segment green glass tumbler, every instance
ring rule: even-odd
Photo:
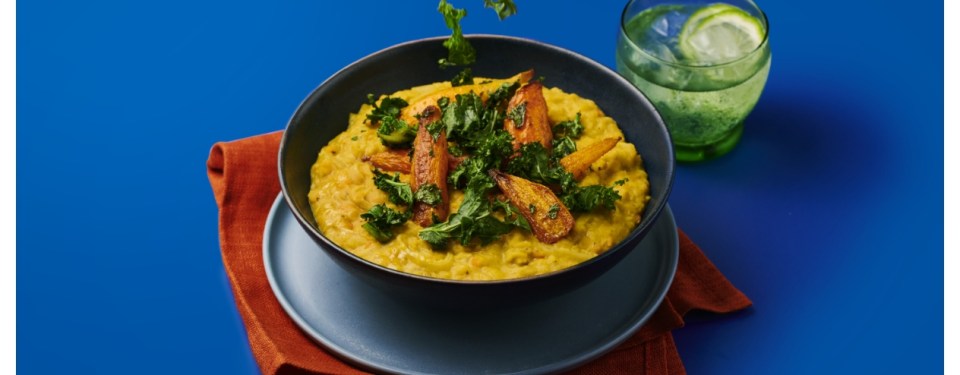
[[[715,158],[732,150],[741,138],[744,120],[756,105],[767,79],[771,58],[768,40],[768,21],[764,13],[751,0],[725,0],[724,4],[681,0],[632,0],[624,7],[616,52],[617,70],[649,98],[660,113],[670,132],[678,162],[695,162]]]

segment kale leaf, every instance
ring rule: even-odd
[[[570,211],[577,212],[584,212],[591,211],[599,207],[611,210],[615,209],[615,202],[621,198],[618,192],[614,190],[613,186],[622,186],[629,179],[622,179],[614,182],[612,187],[608,187],[600,185],[593,185],[577,188],[564,194],[560,199],[566,205]]]
[[[392,231],[391,227],[405,223],[412,215],[410,211],[401,212],[390,208],[383,204],[374,205],[368,212],[360,215],[366,222],[362,227],[377,240],[382,243],[388,242],[393,239],[395,235]]]
[[[553,158],[558,160],[578,150],[574,141],[582,135],[584,128],[581,122],[581,114],[578,112],[575,119],[557,123],[552,129],[554,135],[553,146]]]
[[[526,102],[523,102],[512,109],[508,115],[508,117],[513,121],[515,129],[522,129],[526,113]]]
[[[512,0],[484,0],[484,6],[495,10],[498,16],[501,21],[513,15],[517,12],[516,6]]]
[[[472,166],[478,162],[472,158],[468,158],[459,164],[456,168],[449,172],[447,179],[449,185],[454,188],[463,188],[466,184],[467,177],[470,170],[476,167]]]
[[[431,206],[434,206],[441,202],[442,196],[439,187],[435,184],[431,183],[420,186],[416,192],[414,198],[417,201],[422,202]]]
[[[399,98],[387,97],[380,101],[379,105],[377,104],[376,97],[372,94],[367,94],[367,103],[375,108],[367,115],[367,119],[373,123],[378,123],[385,117],[399,117],[401,110],[409,104],[403,99]]]
[[[554,138],[552,143],[553,147],[553,152],[552,156],[556,161],[576,151],[577,149],[576,143],[569,137],[564,137],[560,138]]]
[[[464,151],[456,144],[449,144],[448,147],[448,151],[449,155],[456,157],[459,157],[464,155]]]
[[[492,204],[486,197],[487,193],[495,186],[494,182],[489,178],[472,178],[466,189],[463,201],[458,211],[450,216],[446,222],[435,224],[420,231],[419,237],[435,248],[445,248],[451,240],[456,240],[465,246],[469,244],[475,238],[480,240],[481,244],[487,244],[512,230],[513,226],[496,219],[492,214]]]
[[[448,140],[455,142],[460,155],[469,155],[469,157],[460,163],[448,176],[448,182],[455,187],[464,187],[475,176],[487,177],[487,170],[499,167],[500,163],[511,155],[513,138],[510,134],[502,129],[502,113],[494,108],[486,106],[479,95],[471,93],[456,96],[456,101],[449,102],[443,110],[441,119],[447,131]]]
[[[459,65],[464,66],[472,64],[476,61],[476,52],[472,45],[464,38],[459,21],[468,14],[465,9],[457,9],[445,0],[441,0],[438,6],[438,11],[442,14],[447,27],[452,31],[452,35],[443,42],[443,46],[448,49],[448,56],[437,61],[441,67],[455,66]]]
[[[483,101],[481,97],[473,92],[468,94],[456,95],[455,101],[449,101],[446,105],[441,107],[441,121],[445,127],[448,140],[453,141],[458,141],[468,138],[471,134],[485,130],[481,120],[485,110]]]
[[[517,156],[510,160],[505,169],[507,173],[549,186],[551,185],[558,186],[562,191],[566,191],[576,188],[576,183],[572,174],[567,171],[549,155],[549,152],[538,142],[533,142],[522,145]]]
[[[589,186],[579,187],[562,195],[560,198],[564,205],[572,212],[588,212],[600,207],[606,208],[607,210],[611,210],[615,209],[615,202],[621,198],[618,192],[611,187],[599,185],[591,185]]]
[[[519,82],[505,83],[488,94],[486,102],[479,94],[471,92],[466,94],[455,95],[454,101],[443,97],[437,102],[442,111],[441,118],[447,132],[448,140],[456,142],[473,142],[472,147],[470,144],[462,145],[470,152],[469,148],[475,148],[496,130],[503,128],[504,110],[505,104],[519,87]]]
[[[531,230],[530,226],[524,217],[520,214],[519,209],[512,205],[509,200],[505,199],[501,200],[497,199],[493,201],[493,209],[500,209],[504,211],[504,222],[529,231]]]
[[[383,116],[380,121],[380,126],[376,133],[383,144],[388,147],[399,148],[409,147],[416,136],[417,126],[408,124],[394,116]]]
[[[448,51],[448,56],[445,58],[441,58],[438,62],[441,68],[452,66],[464,66],[473,64],[476,60],[476,51],[473,47],[463,35],[460,23],[461,19],[467,15],[466,9],[457,9],[445,0],[441,0],[438,6],[438,12],[442,14],[446,25],[450,29],[452,33],[442,44]],[[498,18],[502,20],[515,14],[517,10],[513,0],[484,0],[484,7],[491,8],[497,13]]]
[[[466,85],[474,83],[472,74],[472,70],[469,68],[465,68],[451,79],[451,85],[455,87],[460,86]]]
[[[377,188],[387,193],[389,201],[398,205],[409,205],[413,203],[414,195],[409,184],[401,182],[399,178],[399,173],[394,174],[392,177],[387,173],[383,173],[376,169],[374,169],[374,183]]]
[[[505,105],[515,92],[520,86],[519,80],[509,83],[504,83],[498,88],[489,94],[486,104],[487,108],[495,109],[505,107]]]
[[[575,119],[561,122],[555,125],[552,129],[555,137],[560,138],[565,137],[569,137],[573,139],[578,139],[582,134],[584,130],[584,127],[581,122],[581,114],[578,112]]]
[[[513,136],[501,129],[497,129],[490,132],[481,133],[476,139],[464,140],[461,144],[469,150],[470,156],[459,164],[448,176],[448,181],[453,187],[458,188],[466,186],[468,182],[474,178],[489,178],[487,173],[490,169],[499,168],[503,160],[508,159],[513,152]]]

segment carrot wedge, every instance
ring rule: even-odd
[[[521,214],[529,224],[534,235],[541,242],[549,244],[555,243],[570,233],[574,225],[574,219],[570,212],[556,196],[550,188],[540,184],[495,170],[491,170],[489,174],[512,204],[518,208]]]
[[[438,188],[441,200],[433,205],[417,200],[413,203],[413,221],[424,227],[430,226],[436,221],[440,222],[445,221],[449,212],[449,198],[446,180],[449,166],[447,144],[445,130],[441,129],[436,139],[429,133],[428,125],[439,120],[441,113],[440,109],[434,106],[429,106],[422,112],[419,120],[420,124],[413,145],[414,149],[412,169],[412,181],[411,186],[415,196],[420,189],[432,184]]]
[[[546,102],[542,93],[543,87],[541,83],[535,82],[519,88],[509,102],[507,108],[507,117],[504,121],[504,127],[514,138],[514,149],[518,150],[524,143],[540,142],[548,151],[552,148],[553,135],[549,120]]]
[[[436,106],[439,99],[444,98],[454,100],[457,95],[461,95],[473,92],[480,96],[485,101],[490,92],[497,90],[503,84],[518,81],[522,84],[525,84],[533,78],[534,70],[529,70],[505,79],[497,79],[475,84],[452,87],[433,92],[412,100],[409,105],[402,110],[401,115],[401,119],[410,122],[415,122],[415,115],[421,113],[429,106]]]
[[[409,150],[391,149],[390,150],[381,152],[375,154],[362,157],[362,161],[368,162],[378,169],[385,171],[405,173],[410,173],[411,169],[411,164]]]
[[[404,173],[411,173],[412,166],[410,158],[409,150],[397,149],[391,149],[386,151],[381,152],[371,155],[366,155],[361,158],[361,161],[368,162],[377,168],[384,171]],[[462,156],[458,157],[450,155],[448,158],[448,170],[456,169],[466,158]]]
[[[578,180],[582,178],[591,165],[616,146],[622,137],[612,137],[603,139],[570,154],[562,158],[560,161],[561,166],[570,173]]]

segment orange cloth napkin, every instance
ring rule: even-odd
[[[262,236],[267,214],[280,190],[277,172],[277,154],[282,131],[238,140],[214,144],[207,162],[208,175],[219,209],[219,230],[222,258],[255,358],[264,374],[360,374],[365,373],[338,360],[300,331],[279,305],[268,283],[262,258]],[[685,374],[684,369],[670,331],[684,325],[683,316],[689,311],[697,309],[723,314],[751,306],[751,301],[728,281],[705,256],[697,246],[681,231],[680,236],[680,257],[676,276],[665,300],[648,322],[639,332],[609,353],[573,371],[577,374],[605,374],[619,372],[638,374]]]

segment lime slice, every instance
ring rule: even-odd
[[[731,61],[743,56],[753,51],[762,43],[764,35],[764,28],[760,21],[748,13],[738,8],[724,4],[715,4],[699,10],[692,15],[683,26],[678,39],[678,44],[681,51],[687,59],[704,64],[713,64]]]
[[[723,11],[730,10],[740,10],[737,7],[723,3],[713,3],[700,8],[691,14],[685,22],[684,27],[685,29],[690,28],[694,28],[702,22],[705,18]]]

